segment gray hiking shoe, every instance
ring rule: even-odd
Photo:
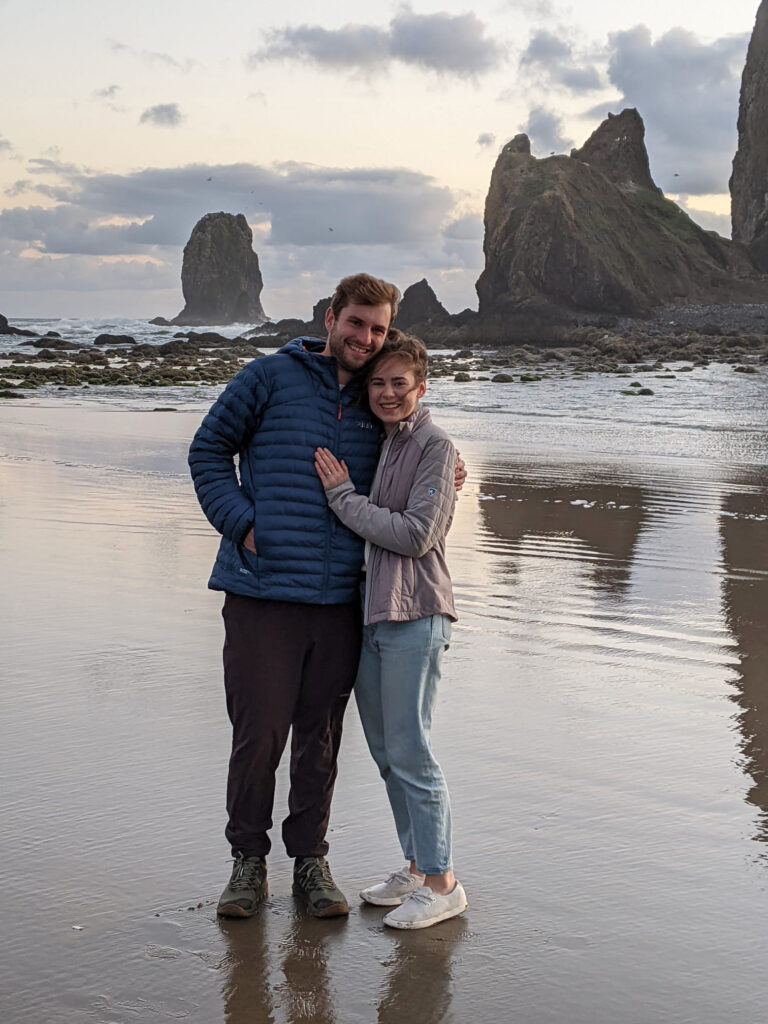
[[[349,914],[349,907],[345,897],[335,884],[328,864],[324,857],[297,858],[294,868],[293,894],[302,898],[313,916],[321,918],[344,916]]]
[[[267,880],[267,866],[265,858],[256,856],[248,858],[239,853],[235,859],[230,881],[222,893],[217,908],[217,915],[227,917],[251,917],[256,913],[259,903],[266,898],[268,893]]]

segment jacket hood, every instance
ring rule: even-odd
[[[324,340],[310,336],[300,336],[287,343],[279,349],[277,354],[289,355],[303,363],[308,369],[319,377],[326,384],[330,382],[338,389],[337,360],[332,356],[322,356],[326,344]],[[346,395],[353,399],[359,395],[364,377],[364,371],[353,376],[349,382],[342,389]]]

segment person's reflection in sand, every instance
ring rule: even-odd
[[[286,1012],[286,1019],[292,1024],[336,1024],[337,1019],[332,1002],[327,963],[327,943],[329,936],[336,931],[336,922],[322,921],[302,917],[294,919],[286,936],[280,943],[282,955],[282,968],[285,980],[277,986],[276,993],[280,994],[280,1002]]]
[[[224,967],[226,978],[223,988],[224,1008],[224,1020],[229,1024],[274,1024],[274,1003],[270,987],[270,963],[268,953],[266,916],[260,914],[249,922],[219,918],[218,923],[228,948]]]
[[[751,494],[732,494],[725,501],[720,525],[726,574],[723,580],[723,604],[728,627],[738,645],[739,658],[738,677],[734,683],[736,691],[734,698],[740,709],[737,719],[742,736],[743,768],[754,780],[746,799],[759,810],[756,839],[768,843],[768,685],[768,573],[768,531],[764,517],[768,502],[766,490]]]
[[[468,930],[468,922],[462,918],[456,918],[429,930],[399,933],[393,937],[392,956],[385,962],[388,969],[386,986],[378,1005],[377,1024],[405,1024],[412,1021],[422,1024],[446,1024],[450,1019],[450,1010],[453,993],[453,958],[456,947]]]

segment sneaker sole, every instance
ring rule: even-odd
[[[317,918],[329,918],[345,916],[349,916],[349,907],[347,903],[337,903],[331,904],[327,907],[320,909],[313,908],[306,895],[302,889],[294,885],[292,889],[293,895],[299,898],[311,915]]]
[[[412,922],[387,921],[386,917],[382,920],[386,926],[403,930],[414,930],[426,928],[457,916],[465,912],[469,906],[468,901],[462,908],[458,908],[444,912],[439,916],[425,920]]]
[[[359,892],[360,899],[365,903],[376,906],[399,906],[402,902],[403,897],[379,897],[368,894],[365,890]]]
[[[265,887],[258,897],[256,905],[251,911],[233,903],[217,905],[217,916],[232,918],[249,918],[253,916],[258,912],[260,905],[268,896],[268,889]]]

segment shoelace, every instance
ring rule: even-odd
[[[410,871],[399,870],[390,874],[386,881],[388,883],[396,881],[402,882],[406,884],[410,883],[411,875]]]
[[[239,854],[235,861],[235,868],[230,883],[230,888],[235,891],[252,888],[254,884],[255,878],[259,873],[261,865],[258,858],[246,858]]]
[[[305,884],[309,884],[318,889],[322,889],[330,891],[335,891],[335,884],[330,873],[330,869],[326,861],[307,861],[298,869],[298,874],[303,876]]]
[[[408,895],[405,902],[408,900],[413,900],[424,904],[425,905],[429,905],[436,900],[436,897],[432,890],[425,886],[423,886]]]

